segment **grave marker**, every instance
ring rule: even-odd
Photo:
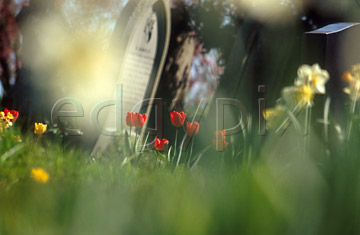
[[[126,112],[138,112],[140,108],[139,102],[145,99],[154,98],[157,89],[168,48],[170,36],[170,9],[167,0],[158,0],[154,1],[144,0],[133,0],[128,3],[121,14],[114,32],[113,41],[114,44],[119,43],[125,44],[125,46],[114,52],[116,58],[118,58],[117,62],[118,73],[114,81],[114,87],[118,84],[122,84],[122,108],[121,124],[125,125],[125,117]],[[100,136],[94,148],[93,153],[104,150],[112,140],[111,136],[100,135]],[[112,112],[107,115],[106,126],[114,126],[115,120],[115,113]],[[149,117],[151,105],[146,109]],[[114,48],[117,48],[115,44]]]

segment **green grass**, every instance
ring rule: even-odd
[[[331,144],[326,144],[318,133],[312,132],[310,152],[304,156],[294,127],[290,127],[286,134],[280,138],[270,133],[264,140],[261,145],[247,132],[246,142],[241,140],[245,135],[231,139],[231,143],[224,155],[224,163],[222,163],[222,154],[212,150],[207,151],[199,165],[191,170],[183,165],[175,169],[156,161],[156,155],[147,151],[138,163],[123,164],[126,153],[117,150],[93,157],[79,150],[64,147],[45,135],[39,142],[33,134],[23,135],[23,143],[18,143],[12,136],[22,134],[14,128],[9,129],[1,139],[0,150],[2,155],[0,159],[0,234],[277,234],[360,234],[360,166],[359,149],[360,135],[359,121],[355,120],[350,141],[341,142],[333,136]],[[50,180],[45,184],[38,183],[30,177],[31,169],[39,167],[45,169],[50,175]],[[239,158],[234,157],[233,152],[242,151]],[[329,134],[333,134],[333,127],[329,126]],[[313,123],[314,128],[322,124]]]

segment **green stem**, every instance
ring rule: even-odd
[[[178,127],[176,130],[176,134],[174,148],[174,153],[172,161],[173,162],[176,157],[177,151],[177,147],[178,133]]]
[[[136,134],[134,144],[134,145],[133,149],[134,147],[134,153],[136,153],[136,148],[138,136],[138,133],[136,129],[135,130]]]
[[[305,132],[304,151],[303,156],[306,157],[308,153],[309,149],[310,132],[311,116],[311,107],[309,106],[306,107],[305,118]]]
[[[220,170],[222,170],[224,166],[224,158],[225,152],[222,152],[221,161],[221,165]]]
[[[330,105],[331,99],[328,97],[326,100],[325,105],[323,117],[324,125],[324,133],[325,141],[326,145],[328,145],[329,139],[328,131],[329,123],[329,115]]]
[[[40,144],[40,140],[42,136],[43,135],[39,135],[37,136],[36,145],[39,145]]]
[[[355,96],[354,94],[351,110],[351,114],[349,126],[348,131],[347,141],[348,140],[349,142],[350,138],[352,129],[354,114],[355,116],[356,107],[358,96],[359,88],[357,88],[356,91]]]
[[[157,163],[159,158],[159,154],[160,154],[158,150],[156,150],[156,155],[155,164],[155,168],[157,168]]]
[[[194,161],[195,161],[193,165],[191,166],[191,170],[193,170],[198,164],[202,158],[205,153],[210,149],[211,149],[212,146],[210,145],[205,148],[199,153],[195,156]]]
[[[190,164],[192,157],[193,150],[194,140],[196,138],[192,137],[192,141],[190,151],[188,161],[188,165],[187,163],[188,167],[190,167]]]
[[[180,161],[182,157],[183,150],[183,146],[186,139],[186,137],[184,137],[181,143],[179,151],[178,158],[177,162],[176,167],[180,164]]]
[[[144,153],[148,140],[150,133],[149,131],[148,134],[147,134],[145,139],[141,148],[141,150],[137,158],[137,162],[139,162],[141,158],[143,153]]]

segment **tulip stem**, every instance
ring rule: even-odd
[[[193,150],[194,140],[196,138],[192,137],[192,141],[190,151],[188,161],[188,165],[187,163],[188,167],[190,167],[190,164],[192,157]]]
[[[174,147],[174,153],[172,161],[173,162],[176,157],[177,151],[177,147],[178,133],[178,127],[176,130],[175,142]]]
[[[221,165],[220,170],[223,170],[224,164],[224,160],[225,152],[223,151],[221,155]]]
[[[135,129],[136,134],[134,144],[134,153],[136,153],[136,148],[137,144],[138,134],[137,130]]]
[[[180,161],[182,156],[183,150],[183,146],[186,139],[186,136],[185,136],[182,141],[180,147],[179,151],[178,158],[177,162],[176,167],[180,164]]]
[[[39,145],[40,144],[40,140],[42,136],[43,135],[39,135],[37,136],[36,145]]]
[[[158,150],[156,150],[156,155],[155,164],[155,168],[157,168],[157,163],[159,158],[159,154],[160,154]]]

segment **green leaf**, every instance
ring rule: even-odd
[[[130,137],[127,131],[125,131],[125,137],[124,141],[125,143],[125,147],[128,153],[132,154],[131,142]]]
[[[19,144],[12,148],[7,152],[1,156],[1,160],[4,161],[5,161],[9,158],[17,153],[25,147],[25,145],[23,144]]]
[[[171,159],[171,155],[172,147],[171,145],[168,151],[168,155],[167,153],[168,157],[168,160],[170,163]]]
[[[161,153],[158,151],[156,151],[158,156],[161,160],[165,162],[169,162],[165,155]]]
[[[145,139],[141,150],[141,155],[145,150],[146,146],[150,133],[149,131]]]
[[[197,165],[203,156],[211,147],[211,145],[210,145],[206,147],[201,151],[201,152],[196,155],[194,159],[195,161],[196,162],[192,165],[191,170],[193,170]]]

